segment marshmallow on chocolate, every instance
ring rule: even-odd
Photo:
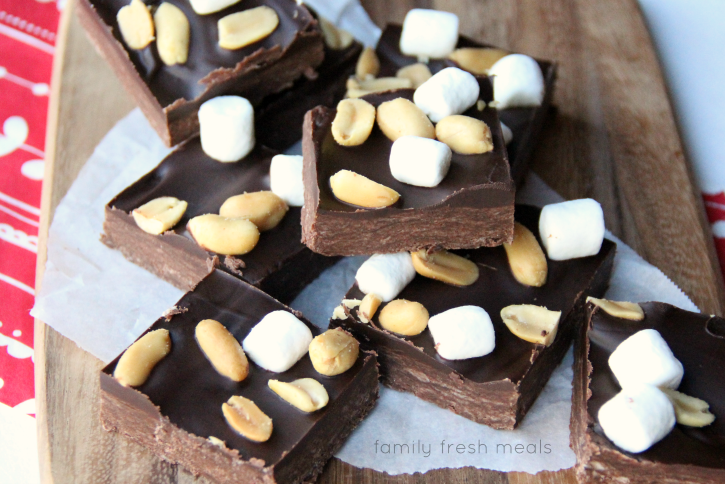
[[[539,222],[539,229],[540,237],[550,260],[565,260],[595,255],[600,251],[604,236],[604,215],[600,204],[592,199],[582,199],[547,205],[541,211]]]
[[[203,151],[210,157],[220,162],[235,162],[241,160],[254,148],[255,142],[254,119],[254,111],[252,105],[247,99],[237,96],[219,96],[203,103],[199,109],[198,114],[200,126],[200,138]]]
[[[619,344],[608,360],[609,366],[623,389],[635,385],[648,384],[653,386],[677,389],[683,377],[684,371],[683,365],[674,355],[665,340],[657,330],[651,329],[644,329],[634,334]]]
[[[462,306],[445,311],[434,316],[429,319],[428,326],[435,343],[435,348],[440,356],[449,360],[467,359],[487,355],[495,349],[495,332],[490,316],[483,308],[476,306]]]
[[[450,167],[452,153],[450,148],[445,143],[435,140],[412,135],[408,135],[397,139],[392,146],[389,161],[391,173],[395,179],[401,182],[416,186],[427,187],[435,187],[445,178]]]
[[[522,54],[510,54],[497,61],[488,72],[493,78],[494,100],[495,106],[499,109],[518,107],[536,107],[542,104],[545,90],[544,79],[539,64],[532,58]]]
[[[286,311],[278,310],[269,313],[254,327],[243,341],[242,346],[247,355],[258,365],[267,370],[275,372],[284,372],[290,368],[307,353],[309,345],[313,338],[310,330],[305,324],[292,314]]]
[[[270,168],[270,187],[272,192],[284,200],[288,206],[295,207],[299,207],[303,206],[304,200],[304,190],[302,170],[303,170],[303,157],[299,155],[277,155],[272,158]]]
[[[388,254],[375,254],[365,261],[358,270],[355,278],[359,288],[365,294],[373,293],[378,295],[384,303],[394,299],[413,279],[416,273],[410,254],[406,252]]]
[[[665,394],[659,389],[650,385],[636,385],[623,390],[603,405],[598,412],[598,420],[606,436],[616,445],[622,449],[634,453],[643,452],[666,436],[673,428],[675,424],[675,413],[673,405]]]
[[[447,56],[455,49],[458,39],[459,20],[456,15],[448,12],[426,9],[412,9],[407,14],[404,20],[399,46],[402,53],[406,55],[418,57],[422,61],[426,61],[431,58],[443,58]]]
[[[477,102],[480,91],[480,87],[475,77],[467,71],[454,67],[448,67],[437,73],[417,88],[414,94],[414,103],[435,123],[448,116],[463,113]]]

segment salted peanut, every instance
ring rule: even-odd
[[[345,49],[351,45],[354,39],[350,33],[342,29],[338,29],[335,25],[321,17],[317,18],[323,34],[323,39],[328,48],[335,50],[340,50]]]
[[[366,101],[361,99],[344,99],[338,103],[336,110],[336,114],[331,126],[332,133],[334,138],[337,143],[343,146],[357,146],[363,144],[368,138],[372,130],[375,120],[375,107]]]
[[[412,84],[411,87],[416,90],[419,86],[432,77],[432,73],[427,65],[423,63],[416,63],[401,68],[396,72],[396,77],[410,80]]]
[[[365,47],[360,55],[356,65],[356,77],[359,79],[367,79],[376,77],[380,70],[380,62],[373,48],[369,47]]]
[[[270,191],[260,191],[258,192],[246,193],[228,198],[221,206],[219,213],[222,217],[246,219],[255,224],[259,230],[263,232],[270,230],[279,224],[289,209],[288,205],[277,195]]]
[[[482,121],[469,116],[459,115],[451,115],[440,120],[436,125],[435,131],[437,139],[450,147],[455,152],[461,154],[479,154],[488,152],[493,150],[494,146],[491,131],[488,125]]]
[[[677,423],[687,426],[694,427],[703,427],[711,424],[715,419],[715,415],[710,412],[708,403],[700,399],[685,394],[669,388],[659,388],[664,392],[673,404]]]
[[[272,390],[284,400],[293,406],[304,412],[310,413],[325,407],[329,401],[328,393],[322,384],[311,378],[303,378],[288,383],[272,379],[268,381],[268,386]]]
[[[272,434],[273,428],[272,419],[262,412],[254,402],[242,396],[232,396],[227,402],[222,404],[222,411],[224,416],[228,423],[236,432],[250,440],[257,442],[264,442],[268,440]]]
[[[279,23],[279,19],[277,14],[274,9],[266,6],[260,6],[251,9],[231,14],[221,18],[218,22],[219,42],[219,46],[225,49],[232,50],[239,49],[258,41],[270,35],[277,27]]]
[[[374,293],[368,293],[363,299],[358,309],[358,316],[361,321],[365,323],[369,323],[372,319],[380,305],[382,301],[378,295]]]
[[[523,340],[533,343],[548,346],[553,342],[556,336],[561,315],[561,311],[552,311],[540,306],[523,304],[524,305],[514,305],[508,306],[502,309],[500,314],[503,321],[512,333]]]
[[[147,333],[136,341],[126,350],[119,360],[114,371],[114,378],[118,380],[122,385],[134,387],[142,385],[147,379],[155,365],[169,353],[171,349],[171,341],[168,330],[164,329],[158,329]]]
[[[154,14],[154,20],[157,36],[157,47],[160,58],[167,65],[173,65],[186,63],[188,56],[190,32],[190,26],[187,18],[181,9],[170,3],[164,2],[159,6]]]
[[[131,0],[130,4],[121,8],[117,14],[117,21],[122,38],[128,47],[135,50],[139,50],[144,48],[150,44],[154,39],[154,22],[148,7],[140,0]]]
[[[459,48],[450,53],[448,58],[456,62],[461,68],[474,74],[485,75],[492,66],[499,60],[510,53],[499,49],[491,48]]]
[[[467,286],[473,284],[479,278],[479,269],[477,265],[471,261],[456,254],[443,250],[430,253],[427,250],[423,249],[412,253],[411,254],[412,261],[417,273],[423,276],[457,286]]]
[[[336,319],[340,320],[345,319],[348,317],[342,304],[337,306],[333,309],[332,319]]]
[[[400,196],[397,192],[385,186],[356,173],[348,170],[340,170],[330,178],[330,183],[332,191],[335,197],[344,202],[366,208],[380,208],[390,206],[397,202]]]
[[[393,90],[411,88],[413,83],[408,79],[393,77],[385,77],[361,80],[353,77],[347,80],[346,98],[358,98],[368,94]]]
[[[548,267],[546,258],[536,238],[532,232],[522,224],[515,222],[514,227],[514,238],[512,243],[503,243],[512,272],[516,280],[522,284],[535,287],[541,287],[546,283],[548,271]]]
[[[215,320],[207,319],[197,324],[195,331],[195,335],[197,342],[205,355],[220,374],[237,382],[243,381],[249,373],[249,364],[246,356],[239,342],[222,324]]]
[[[633,302],[613,301],[591,297],[587,297],[587,302],[590,302],[599,307],[607,313],[615,317],[637,321],[640,321],[644,319],[644,312],[640,305]]]
[[[224,255],[242,255],[247,253],[255,247],[259,239],[260,234],[256,225],[248,220],[239,218],[228,218],[213,214],[207,214],[192,218],[188,223],[187,228],[198,245],[209,251]]]
[[[419,334],[426,329],[429,319],[429,314],[426,308],[420,303],[403,299],[397,299],[388,303],[381,311],[378,317],[378,321],[383,328],[389,331],[406,336],[413,336]]]
[[[349,333],[340,328],[336,328],[327,331],[319,335],[313,339],[309,346],[309,356],[315,370],[322,375],[333,376],[343,373],[351,368],[357,360],[359,353],[359,342]]]
[[[147,233],[155,235],[159,235],[175,226],[183,216],[186,210],[188,205],[186,201],[181,201],[174,197],[160,197],[152,200],[132,211],[132,215],[137,226]]]
[[[376,119],[381,130],[390,140],[394,141],[403,136],[411,135],[431,139],[435,139],[436,134],[434,126],[428,117],[412,102],[404,98],[398,98],[383,103],[378,106]]]

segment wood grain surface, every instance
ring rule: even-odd
[[[608,227],[680,286],[703,311],[723,315],[723,286],[698,190],[693,185],[655,53],[635,0],[609,0],[601,3],[584,0],[452,0],[442,1],[366,0],[362,2],[378,25],[400,21],[413,6],[444,9],[459,14],[462,33],[476,39],[559,62],[559,77],[556,96],[558,115],[546,128],[544,140],[534,154],[534,171],[566,198],[593,197],[603,204]],[[98,417],[98,373],[102,363],[38,320],[35,329],[36,396],[42,480],[46,483],[200,483],[208,481],[158,459],[145,449],[101,429]],[[62,19],[50,107],[37,287],[42,279],[48,228],[54,210],[98,142],[134,106],[106,64],[94,51],[71,12],[71,0]],[[319,482],[408,483],[576,483],[572,470],[533,475],[464,469],[443,469],[422,474],[393,476],[366,469],[357,469],[333,458]]]

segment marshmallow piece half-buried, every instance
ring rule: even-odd
[[[410,254],[406,252],[387,254],[376,254],[372,256],[361,265],[356,274],[355,278],[359,288],[365,294],[373,293],[378,295],[383,302],[388,302],[392,300],[412,281],[416,274]]]
[[[522,54],[510,54],[497,61],[489,71],[489,75],[493,77],[494,103],[497,109],[502,109],[516,107],[536,107],[541,105],[543,101],[545,90],[544,78],[539,65],[533,58]]]
[[[581,199],[546,205],[541,212],[539,222],[539,234],[548,256],[551,260],[565,260],[595,255],[600,251],[604,236],[605,229],[603,212],[600,204],[592,199]]]
[[[674,355],[666,342],[658,331],[653,329],[646,329],[637,332],[620,343],[610,356],[608,362],[613,373],[622,388],[642,384],[677,389],[684,375],[684,369],[682,364]]]
[[[248,357],[258,365],[267,370],[279,373],[288,370],[301,358],[307,353],[309,345],[313,338],[311,331],[306,325],[291,313],[282,310],[278,310],[269,313],[254,327],[243,341],[242,346]]]
[[[270,168],[270,187],[272,192],[286,202],[288,206],[295,207],[302,207],[304,202],[303,167],[303,157],[300,155],[277,155],[272,158]]]
[[[455,49],[459,35],[459,21],[458,16],[452,13],[428,9],[411,9],[406,15],[403,24],[399,47],[402,53],[409,56],[417,56],[419,60],[426,61],[431,58],[443,58],[449,55]]]
[[[219,96],[204,102],[199,109],[198,115],[200,126],[200,134],[202,149],[210,157],[221,162],[235,162],[240,160],[252,151],[255,145],[254,112],[252,105],[247,99],[239,96]]]
[[[598,412],[598,419],[604,433],[615,445],[628,452],[637,453],[645,451],[668,434],[673,428],[676,422],[674,407],[663,391],[651,385],[637,385],[623,390],[603,405]]]
[[[511,129],[506,125],[502,122],[500,122],[500,124],[505,144],[508,145],[513,139],[513,133]]]
[[[483,308],[476,306],[460,306],[440,313],[430,318],[428,324],[435,343],[435,347],[440,356],[449,360],[465,359],[483,356],[492,352],[495,347],[495,332],[490,316]]]
[[[443,180],[449,171],[452,154],[450,147],[439,141],[412,135],[408,135],[397,139],[393,144],[390,154],[389,163],[391,173],[395,179],[403,183],[423,187],[435,187]]]
[[[448,67],[438,72],[416,89],[413,99],[415,104],[435,123],[448,116],[463,113],[477,102],[480,92],[480,87],[475,77],[467,71],[454,67]]]

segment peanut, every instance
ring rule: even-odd
[[[512,333],[523,340],[533,343],[548,346],[553,342],[556,336],[561,315],[561,311],[551,311],[544,307],[524,304],[525,305],[513,305],[503,308],[500,313],[503,321]]]
[[[340,320],[347,319],[347,316],[348,317],[342,304],[337,306],[336,306],[333,311],[332,318],[330,319],[335,319]]]
[[[382,301],[380,297],[373,293],[368,293],[363,299],[358,309],[358,316],[361,321],[365,323],[369,323],[372,319],[380,305]]]
[[[338,29],[335,25],[321,17],[318,20],[322,31],[325,44],[331,49],[336,50],[341,50],[345,49],[351,45],[354,39],[350,33],[342,29]]]
[[[358,59],[356,66],[356,77],[362,80],[370,78],[375,78],[378,74],[380,70],[380,62],[373,48],[369,47],[365,47]]]
[[[154,39],[154,25],[152,16],[147,6],[140,0],[131,0],[130,4],[121,8],[117,14],[117,22],[122,37],[124,41],[130,49],[137,50],[143,49],[151,43]]]
[[[228,198],[220,208],[219,213],[222,217],[231,218],[239,218],[246,219],[255,224],[259,230],[263,232],[270,230],[278,225],[284,217],[289,208],[285,201],[271,191],[260,191],[258,192],[246,193]]]
[[[456,254],[443,250],[429,253],[424,249],[411,253],[413,265],[417,273],[423,276],[457,286],[467,286],[476,282],[479,276],[479,269],[477,265],[471,261]]]
[[[287,402],[304,412],[310,413],[325,407],[329,401],[328,393],[322,384],[311,378],[302,378],[289,383],[276,380],[269,380],[268,385],[274,392]]]
[[[337,104],[337,111],[331,128],[334,139],[337,143],[343,146],[357,146],[363,144],[368,138],[373,128],[375,121],[375,109],[373,105],[362,99],[344,99]]]
[[[518,282],[527,286],[540,287],[546,283],[548,271],[548,267],[546,258],[536,238],[532,232],[522,224],[515,222],[514,227],[514,238],[512,243],[503,243],[513,275]]]
[[[279,19],[277,14],[274,9],[266,6],[260,6],[251,9],[231,14],[221,18],[218,22],[219,42],[219,46],[225,49],[232,50],[239,49],[258,41],[270,35],[277,27],[279,23]]]
[[[711,424],[715,419],[715,415],[709,411],[709,404],[702,400],[668,388],[660,388],[668,397],[674,406],[677,424],[693,427],[703,427]]]
[[[411,88],[416,89],[426,81],[432,77],[432,73],[426,64],[422,63],[416,63],[401,68],[396,72],[396,77],[410,80],[412,84]]]
[[[327,331],[315,337],[309,345],[309,356],[315,370],[322,375],[333,376],[343,373],[351,368],[357,360],[359,353],[359,343],[353,336],[340,328],[336,328]]]
[[[392,141],[394,141],[403,136],[412,135],[426,138],[435,139],[435,128],[424,112],[412,102],[404,98],[398,98],[383,103],[378,106],[377,113],[377,123],[383,133]]]
[[[185,64],[188,58],[190,31],[189,21],[181,9],[170,3],[164,2],[158,8],[154,14],[154,18],[157,34],[157,47],[160,58],[166,65]]]
[[[486,74],[491,67],[499,60],[509,54],[508,52],[499,49],[489,48],[459,48],[450,53],[448,58],[456,62],[461,68],[474,74],[482,75]]]
[[[381,326],[388,331],[407,336],[413,336],[419,334],[427,328],[429,318],[429,314],[426,308],[421,304],[417,302],[402,299],[398,299],[390,302],[382,309],[379,315],[378,320]]]
[[[259,230],[250,220],[235,218],[227,218],[214,214],[207,214],[192,218],[188,223],[187,228],[198,245],[209,251],[224,255],[242,255],[247,253],[255,247],[259,239]]]
[[[397,202],[400,196],[397,192],[354,172],[347,170],[340,170],[330,178],[330,186],[335,197],[344,202],[366,208],[378,208],[387,207]]]
[[[613,301],[591,297],[587,297],[587,302],[590,302],[599,307],[607,313],[614,317],[636,321],[640,321],[644,319],[644,314],[643,310],[639,304],[628,302]]]
[[[222,404],[222,411],[224,416],[228,423],[236,432],[250,440],[257,442],[266,442],[270,437],[273,430],[273,426],[272,419],[262,412],[256,404],[247,398],[240,396],[232,396],[227,402]]]
[[[218,321],[207,319],[197,324],[195,331],[195,335],[197,342],[205,355],[220,374],[237,382],[243,381],[247,377],[249,370],[249,364],[246,356],[241,346],[234,336]]]
[[[393,77],[383,77],[381,78],[360,80],[355,78],[348,79],[347,84],[347,89],[346,98],[358,98],[373,93],[399,89],[412,88],[412,82],[408,79]]]
[[[159,235],[175,226],[183,216],[188,206],[187,202],[181,201],[174,197],[160,197],[146,203],[132,211],[132,217],[139,228],[148,233],[155,235]]]
[[[479,154],[488,152],[493,150],[494,146],[491,131],[488,125],[484,122],[469,116],[459,115],[451,115],[440,120],[437,124],[435,129],[437,139],[446,144],[455,152],[461,154]]]
[[[121,385],[135,387],[142,385],[146,381],[155,365],[171,351],[171,341],[168,330],[164,329],[159,329],[148,332],[131,345],[124,353],[119,360],[114,371],[114,378],[118,380]]]

